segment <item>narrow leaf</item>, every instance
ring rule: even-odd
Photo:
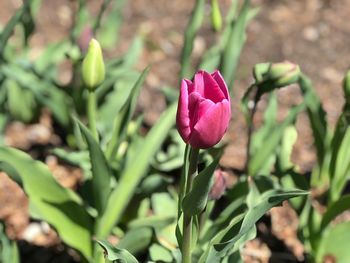
[[[116,247],[114,247],[109,243],[107,241],[101,240],[97,240],[98,243],[104,250],[105,255],[108,260],[119,262],[119,261],[127,263],[138,263],[137,259],[125,249],[120,249]]]
[[[167,133],[174,124],[175,120],[176,104],[172,104],[162,116],[158,122],[150,131],[147,135],[142,146],[134,157],[135,162],[130,162],[122,174],[119,183],[110,195],[106,209],[100,220],[98,236],[101,237],[106,237],[110,232],[113,227],[119,220],[143,176],[144,176],[150,163],[150,162],[167,137]],[[136,161],[137,165],[134,165]]]
[[[100,215],[103,214],[105,208],[107,204],[108,197],[110,193],[110,188],[111,172],[107,162],[103,153],[99,145],[96,141],[91,133],[81,122],[76,119],[76,123],[78,124],[83,135],[86,141],[88,146],[91,163],[92,173],[92,181],[93,199],[95,203],[95,207],[98,211]]]
[[[92,253],[91,240],[91,234],[92,224],[91,219],[83,207],[80,198],[72,191],[63,187],[55,180],[46,166],[42,163],[34,160],[26,154],[18,150],[7,147],[0,147],[0,162],[3,162],[10,166],[16,171],[16,175],[20,176],[23,187],[26,193],[29,197],[30,204],[34,206],[41,219],[45,220],[56,229],[61,239],[70,246],[81,252],[86,258],[90,258]]]
[[[217,154],[219,155],[212,161],[212,163],[197,175],[194,180],[192,190],[185,196],[182,204],[183,210],[187,215],[193,216],[198,214],[203,211],[206,205],[208,197],[209,192],[212,185],[214,172],[217,166],[221,156],[221,154]]]

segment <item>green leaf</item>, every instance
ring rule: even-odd
[[[91,133],[81,122],[76,119],[76,121],[79,126],[83,136],[86,140],[88,147],[90,156],[92,172],[92,185],[93,199],[95,203],[95,207],[98,211],[100,215],[102,215],[107,204],[108,198],[111,190],[110,187],[110,182],[112,177],[111,172],[105,157],[99,145],[96,141]]]
[[[211,164],[198,174],[194,179],[192,190],[184,197],[182,205],[183,210],[186,215],[193,216],[198,214],[203,211],[207,203],[208,195],[210,191],[213,181],[213,177],[215,169],[217,166],[221,156],[220,152],[217,157],[213,160]]]
[[[220,243],[214,245],[215,249],[220,256],[224,256],[235,244],[242,236],[246,235],[260,218],[269,210],[273,207],[278,205],[283,201],[291,198],[308,194],[308,192],[299,190],[291,190],[287,191],[275,190],[270,190],[261,195],[255,206],[250,208],[245,215],[241,225],[238,233],[233,232],[229,231],[227,233],[223,238]],[[237,227],[235,224],[233,227]]]
[[[128,125],[134,113],[137,104],[137,100],[139,96],[140,90],[145,79],[149,71],[148,66],[142,73],[139,77],[134,85],[130,94],[129,95],[127,100],[121,109],[118,113],[114,121],[114,126],[111,139],[107,146],[106,153],[107,159],[111,160],[114,155],[121,138],[125,135]]]
[[[85,258],[89,259],[92,253],[91,240],[91,234],[92,224],[91,219],[83,207],[80,198],[72,191],[61,186],[54,178],[46,166],[42,163],[33,159],[23,152],[18,150],[7,147],[0,147],[0,162],[4,163],[10,166],[16,171],[16,175],[20,176],[25,192],[29,197],[30,205],[35,207],[35,211],[39,213],[40,218],[46,221],[56,229],[61,239],[70,246],[80,251]]]
[[[18,65],[12,64],[6,64],[1,67],[1,71],[7,78],[15,80],[21,87],[28,89],[33,93],[38,101],[43,105],[48,107],[52,111],[53,115],[62,126],[68,127],[70,123],[70,114],[73,109],[71,102],[71,98],[63,91],[50,82],[39,78],[33,74],[29,73],[27,68],[23,68]]]
[[[20,260],[18,248],[16,242],[15,242],[11,240],[6,236],[4,224],[0,222],[0,262],[6,263],[4,262],[20,263]]]
[[[127,205],[135,192],[137,186],[146,172],[152,159],[163,143],[167,136],[168,132],[175,122],[176,104],[173,104],[167,109],[158,122],[149,132],[144,140],[142,146],[133,158],[135,161],[128,164],[120,178],[119,183],[110,196],[105,212],[102,216],[100,221],[98,237],[106,237],[113,227],[119,220]],[[137,165],[134,165],[136,161]]]
[[[104,249],[105,255],[108,260],[112,260],[113,262],[122,263],[138,263],[137,259],[125,249],[120,249],[116,247],[114,247],[109,243],[107,241],[101,240],[97,240],[98,244]]]
[[[342,136],[339,143],[338,147],[332,148],[332,154],[330,170],[331,182],[330,193],[331,201],[338,200],[346,183],[349,179],[350,171],[350,129],[348,128]],[[338,136],[340,134],[334,134],[334,136]]]
[[[7,97],[8,95],[7,101],[8,109],[12,117],[17,120],[24,122],[28,122],[32,121],[37,112],[36,107],[37,105],[33,94],[30,90],[21,88],[18,83],[11,79],[7,79],[4,84],[7,89]]]
[[[4,51],[10,37],[11,37],[12,33],[13,32],[16,25],[21,22],[22,17],[25,15],[25,12],[29,6],[31,1],[27,1],[23,3],[22,7],[17,10],[15,14],[14,14],[1,32],[0,39],[0,60],[4,60]]]
[[[229,87],[233,85],[235,77],[235,73],[237,65],[239,60],[240,54],[246,40],[246,34],[245,30],[249,22],[257,13],[257,9],[250,9],[250,0],[245,0],[242,8],[237,19],[232,23],[232,27],[223,53],[221,57],[221,66],[220,68],[222,72],[224,78],[227,82]]]
[[[172,255],[169,250],[157,244],[152,244],[152,245],[149,249],[150,257],[152,261],[157,262],[172,262],[173,258]]]
[[[205,0],[196,0],[196,3],[194,8],[192,12],[190,20],[186,28],[185,33],[184,45],[182,51],[181,58],[181,62],[180,78],[188,77],[190,75],[190,61],[192,50],[193,50],[194,42],[195,37],[202,24],[203,18],[204,18],[205,4]]]
[[[326,113],[322,106],[321,102],[319,98],[313,88],[310,80],[306,76],[302,75],[300,76],[299,83],[302,92],[304,96],[304,101],[306,105],[309,118],[317,151],[318,161],[321,165],[325,156],[327,147],[327,141],[328,127],[326,119]]]
[[[112,0],[105,0],[102,5],[98,16],[95,22],[94,27],[94,31],[97,32],[97,36],[100,41],[102,46],[106,48],[111,48],[115,47],[119,38],[119,31],[122,24],[123,16],[123,7],[126,1],[124,0],[110,1]],[[107,6],[111,1],[113,5],[108,14],[102,17],[103,13],[107,7]],[[102,22],[102,28],[100,25],[100,21]],[[97,20],[100,18],[101,21]]]
[[[336,225],[323,234],[322,237],[321,242],[317,251],[316,262],[325,262],[324,260],[326,256],[334,258],[334,262],[341,263],[346,263],[350,262],[350,249],[349,251],[350,235],[347,233],[350,233],[350,222],[345,222]]]
[[[265,164],[266,160],[274,153],[282,138],[285,130],[287,127],[294,123],[299,112],[304,109],[305,105],[301,103],[300,105],[293,107],[284,121],[278,125],[273,128],[269,134],[269,135],[261,146],[250,159],[248,167],[249,175],[256,175]]]
[[[350,209],[350,195],[345,195],[341,197],[340,198],[340,199],[335,202],[328,207],[326,212],[323,215],[321,225],[321,229],[323,229],[334,219],[339,215],[345,211]]]
[[[279,168],[281,171],[285,171],[293,167],[293,163],[291,161],[291,156],[293,148],[294,145],[297,139],[298,134],[296,129],[295,126],[291,125],[285,129],[282,139],[281,144],[278,155],[278,164]]]
[[[153,230],[149,227],[136,227],[127,231],[127,232],[123,238],[119,241],[118,246],[120,249],[125,249],[127,250],[131,253],[136,255],[136,254],[144,252],[149,246],[152,242],[153,234]]]

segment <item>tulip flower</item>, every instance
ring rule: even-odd
[[[194,148],[198,148],[203,149],[212,147],[220,141],[227,129],[231,116],[230,99],[227,87],[224,80],[219,71],[216,71],[211,74],[204,71],[200,71],[195,74],[193,82],[186,79],[182,80],[176,120],[177,128],[183,140]]]

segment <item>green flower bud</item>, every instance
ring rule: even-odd
[[[278,87],[282,87],[296,83],[299,79],[300,75],[300,70],[299,66],[290,62],[286,61],[284,62],[271,64],[271,65],[268,71],[265,76],[264,76],[266,80],[271,81],[273,86]]]
[[[343,83],[343,90],[345,98],[347,103],[350,103],[350,70],[348,70],[345,76]]]
[[[256,83],[260,83],[264,81],[264,76],[268,71],[271,65],[271,63],[259,63],[254,66],[253,73]]]
[[[82,68],[82,77],[85,84],[90,90],[95,90],[98,85],[101,84],[105,77],[105,69],[102,52],[100,45],[98,41],[94,39],[91,39],[87,53],[83,61]]]
[[[219,5],[217,0],[212,0],[211,3],[211,8],[212,6],[211,13],[211,20],[213,29],[217,32],[221,30],[222,26],[222,18]]]

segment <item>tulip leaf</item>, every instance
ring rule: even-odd
[[[5,262],[20,263],[20,260],[18,248],[16,242],[11,240],[6,236],[4,224],[0,222],[0,262]]]
[[[305,105],[301,103],[300,105],[293,107],[284,121],[278,125],[275,126],[271,131],[269,135],[261,146],[250,159],[248,167],[249,175],[256,175],[265,164],[265,163],[272,153],[274,153],[283,136],[285,129],[289,126],[294,123],[299,112],[304,109]]]
[[[109,243],[107,241],[101,240],[97,240],[98,243],[104,250],[105,255],[107,259],[117,263],[117,262],[134,263],[138,263],[138,261],[131,253],[124,249],[119,249],[121,248],[114,247]]]
[[[194,8],[192,12],[190,20],[186,28],[185,33],[184,45],[182,50],[181,59],[181,69],[180,76],[181,78],[188,77],[190,72],[190,61],[192,50],[193,50],[194,42],[195,37],[202,24],[205,12],[205,0],[196,0],[196,3]]]
[[[251,9],[250,0],[245,0],[242,8],[237,18],[231,25],[232,27],[224,50],[221,57],[221,69],[223,76],[227,83],[230,88],[233,84],[235,79],[235,73],[241,52],[243,47],[246,40],[246,28],[249,22],[257,13],[259,9]]]
[[[129,94],[127,99],[123,106],[118,113],[114,121],[114,127],[112,133],[111,141],[107,144],[106,155],[108,159],[111,159],[113,156],[121,139],[125,133],[129,123],[134,113],[137,104],[137,100],[139,96],[140,90],[145,79],[149,71],[149,67],[147,67],[141,74],[134,85],[130,94]]]
[[[255,227],[255,223],[268,211],[273,207],[279,205],[283,201],[294,197],[306,195],[309,193],[301,190],[290,190],[286,191],[278,190],[269,190],[261,195],[256,201],[256,205],[249,208],[242,221],[238,221],[227,229],[226,228],[226,233],[221,240],[220,243],[214,244],[214,255],[221,257],[225,256],[228,251],[233,252],[232,249],[237,241],[242,237],[248,234]],[[239,231],[236,230],[238,226]]]
[[[341,139],[340,138],[341,142],[337,148],[332,149],[332,153],[331,164],[330,175],[332,179],[331,182],[331,189],[330,193],[332,201],[338,200],[350,175],[350,128],[347,128]],[[334,134],[335,137],[339,134]]]
[[[326,119],[326,113],[322,106],[321,102],[319,98],[313,89],[311,81],[306,76],[302,75],[300,76],[299,83],[302,92],[304,96],[304,101],[307,107],[307,110],[310,121],[317,152],[317,155],[319,163],[322,163],[326,153],[327,143],[328,127]]]
[[[112,176],[110,168],[102,151],[99,145],[91,133],[80,121],[76,119],[76,123],[78,124],[82,134],[84,137],[87,143],[90,157],[92,174],[92,187],[93,199],[95,203],[95,207],[100,215],[104,212],[110,192],[110,183]]]
[[[184,213],[190,216],[196,215],[203,211],[207,203],[208,195],[213,182],[215,168],[216,168],[220,159],[221,155],[220,152],[217,157],[213,160],[211,164],[198,174],[194,179],[192,190],[184,197],[183,201],[182,206]]]
[[[167,137],[167,132],[174,125],[176,109],[177,104],[172,104],[162,116],[156,125],[154,125],[145,138],[142,145],[138,150],[133,157],[134,162],[129,162],[122,174],[116,188],[112,192],[109,198],[106,210],[105,211],[100,220],[98,231],[98,236],[104,238],[109,234],[115,224],[119,221],[122,214],[136,189],[137,186],[145,174],[152,159]],[[136,161],[137,165],[134,165]]]
[[[118,248],[127,250],[131,253],[135,255],[144,252],[149,246],[152,243],[153,233],[154,232],[151,227],[146,227],[142,226],[144,227],[136,227],[128,230],[118,243]]]
[[[17,120],[24,122],[28,122],[32,121],[34,116],[35,116],[36,112],[37,105],[33,94],[30,90],[22,88],[17,82],[11,79],[7,79],[4,84],[7,89],[7,101],[8,109],[12,117]]]
[[[332,227],[327,231],[323,233],[322,238],[317,251],[316,258],[316,262],[326,262],[326,257],[331,259],[338,263],[345,263],[350,262],[350,249],[349,251],[350,235],[347,234],[350,232],[350,222],[345,222],[336,225]]]
[[[85,258],[90,258],[92,253],[91,240],[92,221],[85,209],[83,207],[80,198],[72,191],[63,187],[55,180],[47,167],[41,162],[33,160],[30,156],[23,152],[9,147],[0,147],[0,163],[10,166],[12,170],[5,169],[12,177],[11,170],[15,171],[15,176],[20,176],[21,182],[26,193],[29,197],[30,205],[34,207],[40,218],[46,221],[54,227],[62,240],[70,246],[80,251]],[[0,168],[3,169],[3,164]]]
[[[60,89],[50,82],[43,79],[39,79],[36,75],[30,73],[27,68],[23,68],[22,66],[13,64],[6,64],[1,67],[1,71],[8,79],[12,79],[16,81],[20,86],[29,90],[33,93],[39,103],[47,107],[51,110],[53,115],[58,122],[64,127],[68,127],[70,123],[70,109],[72,109],[71,102],[71,98],[67,95]]]
[[[328,207],[326,211],[323,215],[321,225],[321,229],[323,229],[334,219],[343,212],[346,211],[350,209],[350,195],[344,195],[339,199]]]
[[[149,252],[151,260],[155,262],[173,262],[173,258],[172,255],[169,250],[157,244],[153,244],[149,249]]]
[[[0,57],[1,61],[4,57],[4,54],[5,48],[8,42],[8,40],[11,36],[14,30],[16,25],[21,22],[22,19],[25,14],[25,13],[29,6],[31,1],[29,1],[23,3],[22,7],[18,9],[14,15],[12,16],[10,20],[2,30],[0,36]]]

